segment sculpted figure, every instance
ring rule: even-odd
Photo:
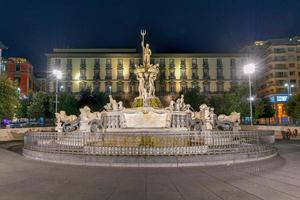
[[[240,123],[240,113],[234,112],[232,112],[229,116],[225,116],[227,115],[222,114],[218,116],[218,120],[222,122],[226,121],[238,124]]]
[[[183,110],[184,111],[193,111],[191,109],[191,105],[189,104],[185,104]]]
[[[122,110],[124,108],[123,103],[124,102],[120,101],[118,103],[118,110]]]
[[[148,65],[149,66],[150,65],[150,61],[151,53],[152,53],[150,47],[149,49],[149,44],[146,44],[146,47],[144,47],[144,56],[145,62],[144,60],[146,67]]]
[[[60,111],[59,113],[55,113],[56,118],[56,122],[58,123],[65,122],[69,122],[73,121],[77,119],[77,116],[76,115],[72,115],[68,116],[66,115],[65,111]]]
[[[80,108],[80,115],[79,116],[82,121],[86,121],[88,119],[87,114],[85,108]]]
[[[81,121],[88,121],[94,119],[100,119],[101,117],[101,113],[99,112],[91,112],[90,108],[88,106],[84,106],[84,107],[80,109],[80,117]]]
[[[180,108],[183,109],[185,105],[184,100],[184,95],[182,93],[180,100]]]
[[[118,104],[115,99],[114,101],[113,99],[112,108],[113,111],[118,111]]]
[[[170,103],[169,107],[171,111],[172,109],[172,112],[175,108],[175,101],[171,100]]]
[[[149,101],[148,94],[146,90],[147,89],[144,89],[143,96],[143,105],[144,107],[148,107],[149,105]]]
[[[109,103],[107,103],[104,107],[104,109],[108,111],[108,110],[112,110],[112,106],[114,99],[113,100],[112,95],[109,95]]]
[[[139,97],[142,97],[144,92],[144,88],[145,82],[143,75],[143,73],[138,73],[137,75],[137,79],[139,82],[139,88],[138,86],[139,93]]]
[[[147,69],[147,66],[150,66],[150,58],[152,53],[150,48],[148,43],[147,45],[146,43],[146,47],[144,44],[144,37],[146,34],[146,30],[141,30],[142,39],[141,46],[143,50],[143,59],[144,65]]]
[[[150,73],[149,78],[149,95],[151,96],[155,96],[155,86],[154,81],[156,78],[156,74],[154,73]]]

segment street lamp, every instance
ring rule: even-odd
[[[291,84],[285,83],[284,86],[287,87],[288,92],[288,96],[292,96],[292,88],[294,88],[294,84]]]
[[[109,88],[110,94],[111,96],[112,90],[112,86],[110,84]]]
[[[53,72],[53,74],[56,78],[56,95],[55,100],[56,98],[55,103],[55,111],[57,114],[57,110],[58,96],[58,80],[62,78],[62,72],[59,70],[55,70],[57,69],[53,70],[52,74]]]
[[[249,94],[250,110],[250,120],[251,126],[253,126],[252,115],[253,115],[252,112],[252,101],[255,99],[252,97],[251,90],[251,73],[252,75],[255,71],[255,64],[251,63],[244,66],[244,73],[247,74],[248,74],[249,78]]]

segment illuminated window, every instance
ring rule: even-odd
[[[210,86],[209,82],[205,82],[204,84],[203,82],[203,89],[204,93],[209,93],[210,91]]]

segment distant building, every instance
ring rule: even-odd
[[[1,74],[7,71],[7,62],[8,62],[6,58],[4,57],[2,57],[0,63],[0,74]]]
[[[7,63],[7,75],[13,80],[17,82],[18,90],[19,88],[20,95],[24,95],[27,96],[29,92],[33,92],[34,88],[34,80],[33,67],[31,63],[25,58],[9,57]]]
[[[273,103],[276,109],[277,113],[277,117],[282,121],[287,120],[287,115],[284,109],[284,104],[289,100],[289,96],[300,92],[300,37],[293,37],[291,38],[272,39],[264,41],[257,41],[252,45],[246,47],[243,51],[251,54],[253,59],[257,66],[257,72],[255,73],[257,90],[257,94],[262,97],[267,98]]]
[[[34,72],[35,78],[34,91],[37,92],[39,91],[46,92],[46,81],[47,73],[45,72]]]
[[[134,73],[135,65],[141,64],[143,56],[134,49],[54,49],[52,53],[46,54],[47,58],[47,82],[48,84],[47,91],[51,92],[55,92],[55,77],[50,73],[55,69],[63,71],[63,77],[59,82],[59,88],[64,88],[62,89],[67,92],[77,93],[88,88],[97,91],[112,93],[116,95],[135,96],[138,91],[138,83]],[[243,59],[243,55],[237,53],[233,54],[183,53],[153,53],[151,63],[158,64],[160,72],[156,82],[156,95],[162,95],[177,94],[190,88],[199,88],[201,92],[208,94],[216,94],[225,92],[230,90],[231,86],[240,82],[246,77],[242,74]]]
[[[2,59],[2,52],[4,49],[8,49],[7,48],[0,40],[0,74],[1,76],[2,72],[6,70],[6,61],[5,63]]]

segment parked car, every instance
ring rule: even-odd
[[[10,128],[21,128],[21,123],[17,122],[12,122],[7,126]]]

